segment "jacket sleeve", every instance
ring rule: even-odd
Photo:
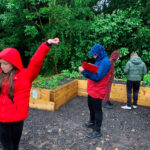
[[[144,76],[147,72],[147,68],[144,62],[143,61],[144,66],[143,64],[143,74]]]
[[[100,81],[108,72],[111,66],[109,59],[108,61],[101,61],[103,62],[99,65],[98,72],[97,73],[93,73],[86,70],[85,70],[81,73],[87,78],[92,80],[96,82]]]
[[[111,82],[112,83],[114,79],[114,69],[113,71],[112,67],[110,67],[109,72],[110,76],[109,74],[109,82]]]
[[[128,74],[127,73],[129,72],[130,66],[130,62],[128,61],[124,69],[124,73]]]
[[[44,43],[42,43],[31,59],[27,68],[27,77],[31,83],[36,77],[37,77],[40,71],[44,61],[44,59],[49,51],[50,49],[51,48],[47,46],[45,41]]]

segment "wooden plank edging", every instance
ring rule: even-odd
[[[117,84],[113,83],[112,86],[110,96],[110,100],[115,101],[122,102],[126,103],[127,101],[126,86],[127,85],[121,84]],[[138,97],[138,105],[147,106],[149,106],[150,108],[150,88],[146,87],[140,87],[140,89]],[[88,95],[86,90],[87,88],[87,80],[78,80],[78,96],[86,96]]]
[[[32,88],[30,94],[30,101],[29,106],[32,108],[40,109],[44,110],[48,110],[53,111],[59,109],[59,107],[63,105],[71,99],[77,96],[78,82],[78,80],[74,80],[67,83],[53,90],[46,89],[42,88]]]
[[[63,105],[69,101],[71,99],[77,96],[86,96],[88,95],[86,90],[87,88],[87,80],[78,80],[76,79],[57,88],[53,90],[37,88],[33,88],[31,89],[30,98],[30,102],[29,106],[32,108],[40,109],[45,110],[54,111],[58,109]],[[113,83],[112,86],[110,96],[110,100],[115,101],[122,102],[126,103],[127,99],[126,90],[126,85],[121,84],[117,84]],[[138,105],[146,106],[150,106],[150,88],[144,87],[140,87],[138,102]]]

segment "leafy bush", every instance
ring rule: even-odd
[[[107,7],[106,6],[98,12],[93,9],[97,2],[96,0],[77,0],[73,1],[67,0],[66,1],[60,0],[36,0],[21,1],[11,0],[7,1],[0,1],[0,28],[1,34],[0,49],[8,47],[14,47],[20,50],[25,67],[27,65],[30,58],[31,58],[42,41],[45,41],[49,38],[60,37],[60,44],[56,46],[54,45],[45,60],[41,72],[42,75],[51,75],[60,73],[63,69],[68,69],[76,72],[82,61],[88,61],[92,63],[92,61],[89,56],[89,51],[95,43],[100,43],[105,47],[109,56],[111,55],[112,51],[117,50],[121,53],[121,58],[116,64],[116,69],[115,74],[117,78],[123,78],[124,75],[123,70],[125,64],[129,58],[129,56],[132,51],[136,51],[149,68],[150,56],[150,49],[149,45],[150,37],[150,15],[149,11],[150,5],[149,1],[134,0],[134,3],[128,0],[125,4],[121,0],[107,1],[111,4]],[[23,57],[27,55],[27,59]]]
[[[143,80],[148,88],[149,86],[150,88],[150,72],[149,70],[148,74],[145,75]]]

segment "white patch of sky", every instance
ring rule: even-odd
[[[97,5],[93,6],[93,9],[96,11],[100,10],[98,9],[103,10],[104,4],[107,6],[109,5],[109,1],[107,0],[101,0],[97,2]]]

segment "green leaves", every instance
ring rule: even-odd
[[[38,31],[35,26],[25,26],[25,35],[30,36],[33,38],[37,36],[36,35],[38,34]]]
[[[71,80],[79,78],[81,75],[81,73],[73,71],[74,72],[70,72],[69,70],[64,70],[63,69],[62,74],[50,77],[51,78],[45,78],[41,76],[37,78],[35,83],[32,84],[32,87],[44,88],[49,89],[54,89],[61,85],[62,85],[68,82],[68,81],[72,81]]]
[[[136,51],[142,59],[149,67],[150,57],[150,49],[149,45],[150,37],[150,31],[149,24],[150,20],[149,9],[150,3],[145,1],[138,1],[134,0],[133,2],[128,1],[124,3],[120,0],[109,1],[109,5],[94,14],[93,5],[94,7],[98,1],[84,0],[64,0],[30,0],[22,1],[11,0],[7,1],[0,1],[0,28],[1,34],[0,49],[7,47],[16,47],[28,57],[32,57],[39,45],[49,38],[60,37],[60,42],[58,46],[53,45],[51,50],[44,62],[41,72],[43,74],[53,74],[61,72],[61,70],[66,69],[77,70],[82,61],[90,61],[89,52],[92,46],[96,43],[102,44],[107,50],[108,56],[110,56],[113,50],[119,50],[121,54],[120,61],[116,62],[117,76],[123,77],[123,68],[128,59],[131,52]]]
[[[146,84],[149,88],[150,86],[150,70],[144,77],[144,82],[146,82]]]

